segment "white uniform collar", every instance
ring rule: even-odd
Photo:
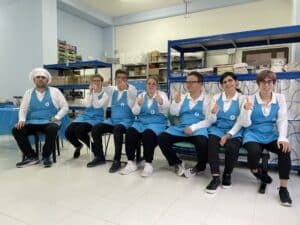
[[[193,102],[203,101],[205,94],[203,90],[200,95],[196,100],[192,99],[192,96],[191,98],[190,93],[187,93],[187,98],[190,100],[195,101]]]
[[[259,94],[259,93],[258,91],[255,95],[256,98],[258,103],[260,104],[264,104],[264,103],[261,98]],[[276,104],[276,99],[275,94],[276,93],[272,92],[272,98],[270,103],[275,104]]]
[[[236,90],[236,92],[232,99],[230,99],[236,101],[238,98],[240,94],[240,92],[239,94]],[[226,97],[225,92],[222,92],[222,98],[223,102],[228,101],[228,99]]]

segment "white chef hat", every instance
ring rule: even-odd
[[[42,76],[47,78],[48,80],[48,84],[51,83],[52,79],[52,77],[50,73],[48,72],[49,71],[43,68],[34,68],[29,74],[29,78],[32,82],[34,78],[38,76]]]

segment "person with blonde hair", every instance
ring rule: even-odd
[[[120,172],[123,176],[131,173],[137,170],[137,166],[134,160],[135,154],[139,147],[141,139],[142,141],[144,153],[145,165],[143,170],[141,174],[142,177],[146,177],[151,176],[153,172],[153,168],[152,164],[154,153],[155,148],[157,145],[157,136],[166,129],[167,125],[167,120],[169,105],[169,101],[167,95],[163,92],[158,90],[159,83],[157,78],[151,75],[146,81],[146,91],[143,92],[138,96],[134,106],[132,109],[133,114],[136,115],[136,119],[131,127],[127,130],[126,137],[126,152],[128,160],[127,164],[124,169]]]

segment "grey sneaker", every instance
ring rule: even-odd
[[[39,162],[39,161],[38,157],[25,157],[23,160],[17,163],[16,162],[16,167],[18,168],[22,168],[32,165],[38,164]]]
[[[178,176],[182,176],[184,174],[185,170],[185,163],[183,161],[179,164],[176,164],[175,167],[175,171]]]
[[[43,161],[44,167],[47,168],[51,167],[52,166],[52,162],[49,157],[48,158],[44,158]]]
[[[205,168],[200,168],[198,164],[192,168],[186,169],[184,172],[184,176],[187,178],[193,177],[200,173],[201,172],[205,170]]]

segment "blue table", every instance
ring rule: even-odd
[[[17,123],[18,119],[19,108],[17,108],[14,106],[10,107],[0,107],[0,135],[11,134],[12,129],[16,123]],[[68,115],[66,115],[62,118],[61,123],[61,127],[58,134],[60,138],[65,138],[64,134],[67,127],[70,123],[71,121]]]

